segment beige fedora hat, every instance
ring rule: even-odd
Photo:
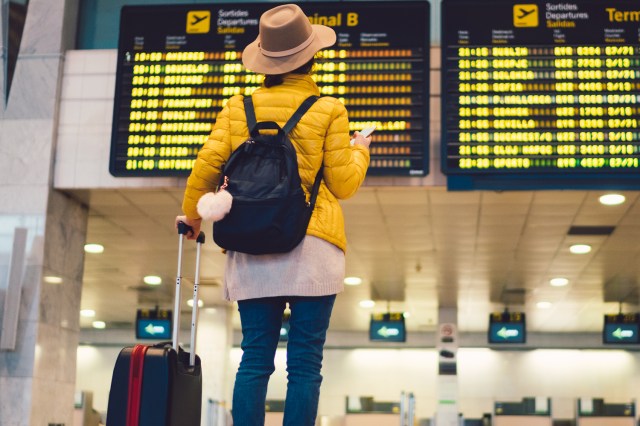
[[[294,4],[285,4],[271,9],[263,13],[259,22],[259,34],[256,40],[247,46],[243,51],[242,60],[246,68],[254,72],[273,75],[286,73],[295,70],[310,60],[319,50],[333,45],[336,40],[336,34],[332,28],[321,25],[312,25],[300,7]]]

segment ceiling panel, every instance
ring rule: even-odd
[[[439,307],[457,307],[460,331],[486,331],[488,312],[505,308],[505,301],[513,300],[511,307],[527,311],[530,331],[571,332],[598,331],[602,325],[602,313],[616,311],[621,300],[626,311],[637,310],[640,275],[640,207],[637,192],[625,191],[627,202],[620,206],[603,206],[598,201],[601,191],[448,192],[442,187],[380,187],[366,186],[350,199],[342,201],[348,237],[347,274],[360,276],[365,280],[361,286],[347,287],[337,300],[331,326],[342,330],[367,330],[371,312],[410,311],[407,323],[409,330],[434,330]],[[115,323],[132,322],[137,307],[149,307],[170,302],[175,279],[177,242],[173,221],[180,208],[182,190],[173,188],[164,190],[102,190],[74,194],[91,206],[86,240],[103,244],[106,250],[100,255],[86,255],[82,307],[95,309],[100,319]],[[203,298],[207,307],[224,304],[220,285],[224,271],[225,255],[209,239],[203,251],[202,279],[209,284]],[[617,228],[611,236],[585,236],[567,235],[569,227],[608,224]],[[189,242],[185,255],[185,282],[192,281],[195,249]],[[568,250],[573,243],[591,243],[593,251],[585,255],[572,255]],[[146,288],[141,278],[148,274],[160,275],[164,282],[157,288]],[[373,294],[390,300],[378,300],[375,308],[362,310],[357,303]],[[558,289],[549,285],[549,278],[568,277],[570,284]],[[539,310],[535,304],[543,299],[553,303],[551,309]],[[204,223],[203,229],[210,238],[211,223]],[[83,318],[83,327],[91,322]]]

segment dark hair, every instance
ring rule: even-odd
[[[288,74],[309,74],[311,71],[315,62],[313,57],[308,62],[296,69],[288,73],[282,74],[270,75],[266,74],[263,83],[265,87],[269,88],[278,85],[282,84],[284,80],[284,76]]]

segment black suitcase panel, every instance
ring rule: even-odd
[[[196,355],[196,362],[194,367],[189,367],[189,353],[180,350],[179,358],[169,344],[159,344],[149,347],[145,356],[142,385],[139,426],[173,426],[200,425],[202,393],[202,378],[200,360]],[[126,426],[128,397],[129,371],[133,347],[126,347],[119,353],[113,373],[108,409],[107,426]]]

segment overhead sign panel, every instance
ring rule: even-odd
[[[406,332],[404,316],[402,313],[382,313],[380,314],[372,314],[370,322],[369,336],[371,341],[400,342],[406,342]]]
[[[501,312],[491,313],[489,319],[488,342],[494,344],[526,343],[526,330],[525,313],[521,312],[507,312]]]
[[[442,12],[442,113],[443,121],[442,166],[452,189],[639,188],[640,159],[640,3],[632,0],[585,0],[569,2],[444,0]]]
[[[172,310],[162,310],[156,309],[152,310],[146,309],[138,309],[136,317],[136,339],[164,340],[171,339],[172,335]]]
[[[185,176],[189,174],[198,151],[211,131],[217,115],[229,97],[236,94],[249,95],[262,83],[262,76],[247,71],[242,65],[241,56],[243,48],[257,37],[260,14],[276,5],[272,3],[227,3],[190,6],[126,6],[121,14],[110,166],[111,173],[116,176]],[[428,174],[429,38],[429,2],[411,2],[304,2],[303,7],[311,23],[332,26],[337,34],[337,43],[332,47],[320,52],[312,75],[324,95],[338,97],[349,110],[350,132],[375,125],[377,129],[370,148],[371,162],[370,175],[422,176]]]
[[[608,344],[636,344],[640,343],[640,315],[636,314],[609,314],[604,316],[603,339],[603,343]]]

